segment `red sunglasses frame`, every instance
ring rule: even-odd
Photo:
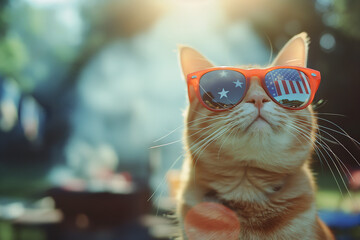
[[[236,106],[241,103],[246,95],[250,85],[251,78],[255,76],[260,78],[262,87],[270,98],[276,103],[282,107],[286,109],[295,110],[300,110],[305,108],[312,103],[316,92],[319,86],[321,80],[321,76],[319,71],[313,69],[293,66],[278,66],[262,69],[244,69],[232,67],[223,66],[221,67],[216,67],[203,70],[191,73],[187,75],[187,80],[189,99],[191,103],[190,92],[190,87],[193,87],[196,93],[197,97],[204,107],[209,110],[219,112],[228,110]],[[236,104],[229,108],[223,109],[213,109],[207,106],[203,101],[201,97],[200,92],[199,83],[202,76],[206,73],[217,70],[230,70],[238,72],[244,75],[246,82],[246,88],[243,97]],[[298,108],[293,108],[282,105],[278,102],[274,98],[269,92],[265,85],[265,75],[269,72],[273,70],[280,69],[284,69],[282,68],[293,69],[301,71],[306,75],[309,80],[310,90],[310,97],[308,102],[304,105]]]

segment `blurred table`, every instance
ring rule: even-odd
[[[141,220],[144,215],[149,215],[151,208],[151,202],[148,201],[150,194],[150,189],[145,185],[137,185],[133,190],[126,193],[76,191],[67,190],[62,188],[55,188],[48,190],[45,194],[47,200],[51,199],[52,203],[50,207],[43,204],[37,204],[19,201],[15,199],[9,199],[0,202],[0,221],[10,225],[12,230],[7,239],[24,240],[74,240],[116,240],[120,239],[125,240],[154,240],[149,234],[148,230]],[[29,236],[29,232],[38,232],[37,237]]]

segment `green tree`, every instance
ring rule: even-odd
[[[27,49],[21,38],[14,33],[10,33],[8,30],[11,19],[9,12],[8,1],[0,1],[0,75],[12,78],[19,83],[19,86],[24,90],[29,88],[30,86],[28,79],[22,73],[28,61]]]

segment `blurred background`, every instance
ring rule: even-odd
[[[187,44],[197,49],[218,65],[268,64],[285,43],[295,34],[306,31],[311,38],[308,66],[322,72],[322,82],[314,102],[319,118],[321,139],[313,165],[319,186],[317,201],[321,217],[337,235],[337,239],[360,239],[360,166],[359,162],[360,116],[360,2],[351,0],[0,0],[0,240],[56,240],[169,239],[173,231],[173,221],[165,217],[173,210],[177,176],[182,160],[182,147],[183,111],[187,103],[185,82],[181,75],[176,52],[177,44]]]

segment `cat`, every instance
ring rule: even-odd
[[[314,147],[315,136],[317,127],[317,120],[311,105],[301,110],[291,110],[280,107],[265,92],[258,77],[253,76],[246,94],[241,103],[227,111],[210,111],[201,104],[194,89],[188,88],[189,105],[185,113],[185,124],[184,141],[186,156],[182,169],[181,184],[178,194],[176,215],[179,222],[180,239],[224,239],[259,240],[270,239],[333,240],[334,236],[329,229],[318,217],[315,202],[316,185],[309,166]],[[300,33],[288,41],[270,66],[287,66],[306,67],[309,41],[307,33]],[[179,46],[180,65],[185,78],[190,73],[214,67],[214,65],[196,50],[187,46]],[[258,66],[242,66],[242,69],[262,68]]]

